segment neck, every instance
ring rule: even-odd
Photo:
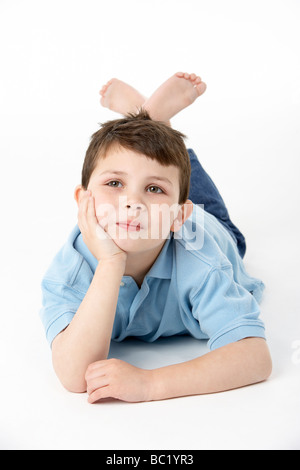
[[[149,271],[159,255],[165,243],[155,248],[155,250],[151,250],[146,252],[140,253],[128,253],[126,264],[125,272],[124,276],[131,276],[135,281],[140,288],[142,284],[144,279],[144,278]]]

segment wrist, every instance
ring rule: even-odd
[[[144,369],[140,369],[143,375],[144,388],[143,386],[143,401],[147,402],[152,401],[159,400],[157,393],[156,394],[155,389],[154,374],[155,370]]]
[[[163,399],[164,393],[162,388],[162,384],[160,378],[159,369],[154,369],[152,370],[147,370],[147,378],[148,384],[147,389],[148,401],[154,401]]]
[[[149,388],[149,393],[151,401],[168,399],[171,398],[188,395],[190,394],[187,388],[187,381],[182,378],[183,377],[182,373],[186,363],[175,364],[158,368],[150,371]]]
[[[114,255],[116,256],[106,258],[102,258],[98,260],[98,264],[96,270],[96,271],[103,268],[108,270],[112,269],[117,272],[121,274],[121,276],[123,276],[125,271],[126,265],[127,256],[120,255],[120,256]]]

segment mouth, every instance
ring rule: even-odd
[[[141,226],[139,222],[130,221],[132,222],[126,221],[128,222],[117,222],[116,225],[124,230],[129,231],[133,231],[137,232],[141,230]]]

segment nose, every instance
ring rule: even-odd
[[[145,207],[142,203],[138,203],[128,202],[125,207],[127,208],[125,209],[131,209],[132,211],[143,210],[144,206]]]
[[[122,200],[120,205],[125,209],[129,210],[131,212],[141,211],[146,209],[146,206],[141,202],[139,198],[132,195],[131,196],[127,195],[122,197]]]

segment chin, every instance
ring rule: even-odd
[[[145,240],[137,239],[138,240],[126,239],[115,238],[113,239],[116,244],[120,248],[124,251],[129,252],[127,253],[132,252],[143,251],[144,248],[145,250]]]
[[[155,250],[155,251],[164,244],[165,240],[161,240],[143,239],[142,238],[134,239],[127,238],[127,239],[118,238],[114,238],[114,242],[124,251],[128,253],[140,253],[148,251]]]

